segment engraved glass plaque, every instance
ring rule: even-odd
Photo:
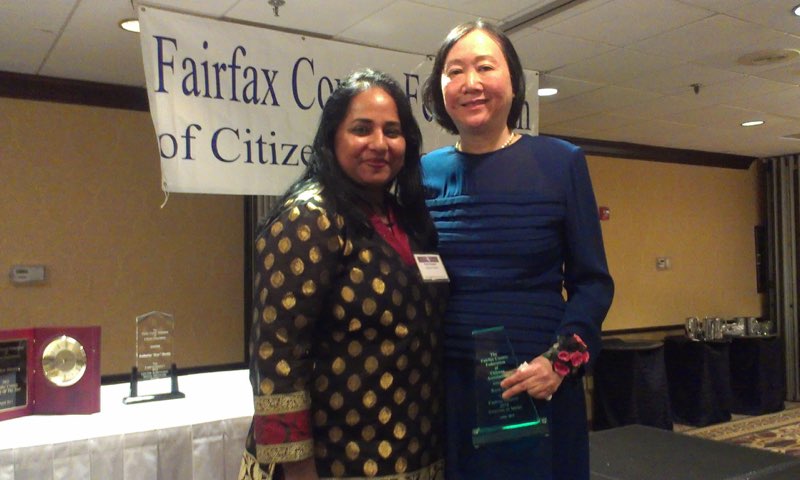
[[[162,312],[154,311],[143,315],[136,317],[136,366],[132,368],[131,379],[131,394],[122,401],[127,404],[186,397],[178,389],[177,369],[174,357],[174,341],[175,321],[173,315]],[[139,380],[154,380],[156,384],[160,385],[159,380],[169,376],[171,381],[170,391],[161,393],[155,393],[140,395],[139,386]],[[144,382],[148,384],[153,382]]]
[[[502,326],[472,331],[475,347],[475,371],[476,411],[477,418],[476,425],[472,432],[472,440],[475,447],[487,444],[532,436],[546,436],[548,432],[546,418],[540,417],[532,398],[524,393],[515,396],[508,400],[503,399],[500,383],[509,373],[514,371],[520,363],[514,353],[513,348],[504,328]]]
[[[150,312],[136,318],[136,364],[142,379],[151,379],[162,378],[166,376],[173,361],[173,356],[175,321],[172,315],[162,312]]]
[[[28,340],[20,340],[0,341],[0,412],[23,408],[28,405],[28,373],[27,369],[28,359]]]

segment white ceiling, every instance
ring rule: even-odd
[[[556,14],[543,16],[509,33],[527,69],[541,71],[541,86],[559,87],[559,95],[540,99],[540,132],[555,135],[761,157],[800,152],[800,139],[782,138],[800,134],[800,55],[772,65],[748,66],[736,62],[744,54],[773,49],[800,50],[800,18],[790,13],[800,0],[580,0],[564,3],[568,3]],[[122,31],[117,25],[122,18],[135,16],[134,5],[143,4],[257,25],[277,27],[335,39],[422,54],[433,54],[450,27],[479,16],[507,27],[515,20],[554,1],[544,0],[286,0],[277,17],[266,0],[38,0],[3,0],[0,5],[0,71],[4,71],[132,86],[145,86],[138,36]],[[760,127],[742,128],[740,122],[758,118],[767,122]],[[697,94],[691,84],[701,84]]]

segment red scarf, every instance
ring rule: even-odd
[[[396,217],[392,208],[387,207],[387,214],[388,226],[375,212],[369,213],[369,218],[375,230],[400,256],[407,265],[414,265],[415,261],[411,249],[407,235],[396,221]]]

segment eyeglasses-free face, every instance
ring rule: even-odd
[[[366,188],[378,201],[382,201],[383,191],[403,167],[406,144],[396,105],[391,96],[382,88],[374,87],[358,94],[352,99],[346,116],[336,131],[335,140],[335,155],[340,166],[346,175],[356,183]]]
[[[471,32],[455,43],[447,55],[444,65],[441,82],[445,108],[461,135],[490,133],[497,134],[506,128],[506,123],[513,99],[513,93],[509,68],[500,47],[493,37],[479,29]]]

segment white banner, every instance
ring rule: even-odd
[[[421,103],[421,88],[432,67],[432,60],[423,55],[415,55],[284,33],[277,31],[160,10],[150,7],[140,7],[141,40],[150,109],[158,141],[164,190],[170,192],[259,195],[279,195],[299,176],[311,154],[311,145],[322,107],[340,79],[358,68],[368,67],[383,71],[394,77],[405,90],[423,133],[425,152],[455,141],[432,120]],[[535,134],[538,129],[538,73],[526,71],[528,108],[524,110],[518,130]]]

